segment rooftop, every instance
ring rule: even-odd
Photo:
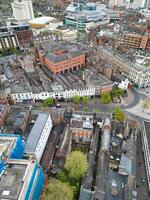
[[[83,112],[75,112],[72,114],[71,123],[71,128],[74,129],[74,128],[77,129],[75,128],[83,129],[87,129],[92,130],[93,128],[93,115],[92,113],[88,113],[87,111],[87,113]]]
[[[56,19],[52,17],[45,16],[41,17],[35,18],[29,21],[30,24],[43,24],[41,25],[48,24],[49,22],[53,22],[57,20]]]
[[[0,157],[3,155],[7,156],[8,158],[12,150],[16,144],[17,136],[11,135],[13,136],[2,134],[0,134]]]
[[[35,163],[31,161],[25,160],[13,160],[7,162],[7,166],[0,180],[0,199],[14,200],[18,200],[20,196],[20,199],[24,199],[27,188],[27,184],[28,185],[35,166]]]
[[[33,127],[27,139],[27,141],[25,147],[25,153],[33,153],[35,150],[39,140],[41,136],[42,131],[49,116],[49,114],[47,113],[40,113],[37,118]]]

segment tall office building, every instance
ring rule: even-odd
[[[122,6],[126,8],[130,8],[134,9],[139,8],[149,8],[150,4],[150,0],[140,0],[142,1],[138,0],[140,1],[136,0],[109,0],[109,7],[111,7],[111,8],[115,6],[119,7],[123,7]]]
[[[16,20],[19,21],[23,21],[30,20],[34,18],[33,6],[32,5],[32,0],[21,0],[23,1],[18,0],[14,0],[14,2],[12,4],[13,14]]]

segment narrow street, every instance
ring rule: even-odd
[[[144,155],[142,149],[142,144],[140,135],[138,135],[137,144],[137,171],[136,175],[137,174],[136,178],[137,184],[136,182],[137,190],[137,200],[150,200],[150,196],[148,194],[148,187],[147,183],[146,172],[144,160]]]

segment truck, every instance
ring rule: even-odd
[[[118,186],[116,181],[114,180],[112,180],[111,189],[111,193],[113,196],[117,196],[118,192]]]

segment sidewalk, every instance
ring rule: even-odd
[[[148,119],[146,120],[150,120],[150,108],[146,109],[143,111],[143,108],[141,107],[141,103],[137,104],[136,106],[129,109],[126,109],[126,111],[130,112],[130,113],[140,117],[143,118]]]

